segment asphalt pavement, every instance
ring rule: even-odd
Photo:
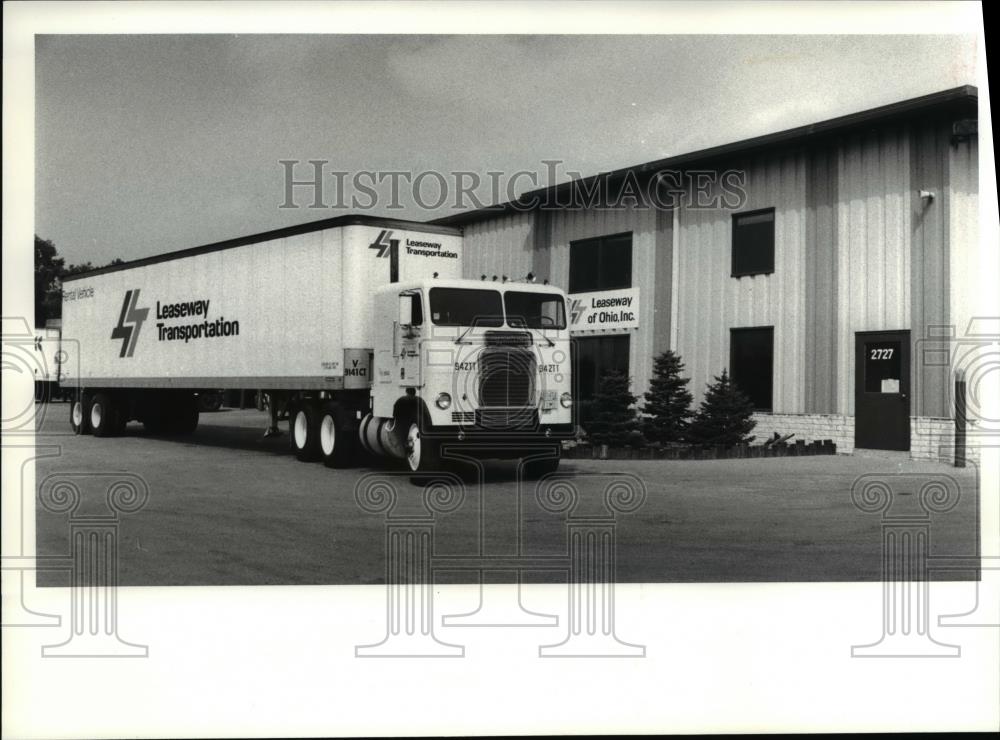
[[[564,580],[569,531],[599,531],[613,553],[618,582],[858,581],[881,579],[883,517],[920,514],[920,492],[928,482],[958,493],[957,504],[928,518],[932,553],[967,557],[976,554],[977,471],[902,457],[829,456],[717,461],[564,461],[555,479],[519,482],[515,463],[499,461],[465,471],[446,486],[416,486],[402,468],[385,465],[339,470],[297,461],[288,449],[287,434],[264,440],[265,414],[249,409],[202,413],[198,431],[186,438],[153,437],[133,422],[122,437],[107,439],[69,434],[69,406],[57,402],[39,410],[38,444],[54,446],[36,462],[36,482],[42,500],[68,480],[81,496],[73,517],[108,514],[108,491],[124,480],[125,509],[117,524],[120,585],[376,584],[385,582],[387,542],[390,532],[410,527],[430,534],[437,582],[513,581],[520,565],[525,581]],[[39,507],[36,511],[38,554],[65,555],[70,545],[71,513]],[[894,497],[889,513],[862,510],[850,494],[857,481],[882,480]],[[38,585],[67,584],[65,572],[41,572]],[[148,497],[137,511],[128,511],[130,489]],[[975,572],[953,570],[931,578],[971,579]],[[455,568],[437,567],[447,559]]]

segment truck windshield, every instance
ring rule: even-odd
[[[431,319],[435,325],[446,326],[458,326],[499,327],[503,325],[503,314],[500,293],[496,290],[453,288],[432,288],[429,292],[429,300]]]
[[[561,296],[549,293],[536,293],[516,291],[507,291],[504,295],[505,309],[509,325],[538,329],[564,329],[566,325],[565,319],[564,302]]]

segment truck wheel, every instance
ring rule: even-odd
[[[200,411],[207,412],[214,412],[219,411],[222,406],[223,397],[221,392],[202,391],[198,393],[198,407]]]
[[[409,424],[405,446],[407,457],[407,461],[412,472],[423,474],[441,472],[440,440],[427,438],[422,434],[419,424],[415,421]]]
[[[319,433],[319,415],[316,407],[307,403],[295,408],[291,418],[290,429],[291,444],[298,460],[305,462],[316,461],[320,456]]]
[[[318,437],[321,456],[325,465],[332,468],[341,468],[348,467],[356,458],[358,434],[348,429],[343,422],[343,415],[339,406],[334,403],[328,403],[323,406],[320,413]]]
[[[77,394],[71,401],[70,410],[70,419],[73,432],[78,435],[89,433],[86,407],[85,400],[81,394]]]
[[[113,435],[117,428],[117,410],[110,395],[102,392],[95,394],[90,404],[89,423],[95,437],[108,437]]]

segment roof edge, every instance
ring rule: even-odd
[[[613,180],[624,177],[629,173],[648,174],[670,167],[685,166],[712,161],[752,149],[770,148],[829,135],[874,123],[888,121],[932,108],[946,108],[953,105],[970,104],[978,101],[978,87],[971,85],[963,85],[797,127],[668,157],[597,174],[528,191],[512,201],[442,217],[429,221],[433,224],[457,226],[512,212],[523,212],[534,210],[534,206],[525,205],[545,194],[557,192],[568,188],[588,185],[602,179]]]

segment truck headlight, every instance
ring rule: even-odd
[[[435,403],[438,408],[442,410],[446,410],[451,406],[452,400],[451,396],[446,392],[442,392],[436,397]]]
[[[563,408],[570,408],[572,404],[572,395],[568,392],[564,392],[560,398],[560,403]]]

